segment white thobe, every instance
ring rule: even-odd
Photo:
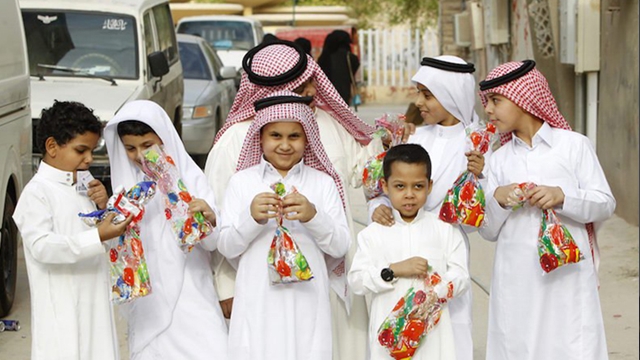
[[[374,140],[367,146],[360,145],[347,130],[327,112],[316,107],[316,118],[320,132],[321,141],[329,158],[345,186],[361,187],[361,176],[365,161],[383,151],[381,140]],[[365,358],[366,348],[366,328],[368,321],[367,311],[364,296],[351,296],[351,308],[349,314],[344,303],[335,292],[330,291],[331,302],[334,352],[333,360],[360,360]],[[234,174],[244,139],[252,121],[248,120],[236,124],[228,129],[215,144],[207,159],[205,173],[219,203],[223,205],[225,192],[230,177]],[[214,257],[219,257],[214,261],[215,269],[216,288],[221,300],[233,297],[235,270],[225,261],[220,261],[219,254],[214,252]],[[345,191],[346,214],[352,238],[355,239],[354,227],[348,191]],[[346,257],[346,265],[348,271],[356,248],[354,240]]]
[[[118,347],[112,306],[110,301],[109,266],[105,249],[100,240],[97,228],[88,226],[78,217],[78,213],[88,213],[96,210],[95,204],[87,197],[78,194],[73,183],[73,173],[57,169],[42,161],[37,172],[22,192],[13,216],[22,236],[31,297],[32,359],[82,360],[87,359],[118,359]]]
[[[293,167],[283,179],[274,167],[263,159],[260,164],[239,172],[231,177],[223,206],[221,235],[218,246],[220,253],[230,259],[239,258],[233,309],[229,331],[229,357],[233,359],[260,360],[282,359],[329,360],[332,356],[331,313],[329,301],[329,277],[324,254],[338,259],[347,253],[351,241],[342,202],[334,181],[331,177],[300,162]],[[293,186],[315,206],[317,213],[314,218],[305,223],[285,220],[283,225],[289,229],[294,240],[305,257],[314,275],[310,281],[288,284],[271,285],[268,272],[267,255],[276,230],[276,220],[272,219],[264,225],[258,224],[250,215],[250,205],[257,193],[272,192],[270,185],[281,179],[289,191]]]
[[[496,151],[490,160],[487,191],[487,227],[480,230],[480,234],[488,240],[497,240],[491,288],[487,353],[487,360],[511,359],[528,360],[551,359],[600,360],[608,358],[603,322],[597,288],[597,276],[584,223],[603,221],[613,214],[615,202],[593,147],[587,138],[575,132],[551,128],[545,122],[533,138],[531,147],[516,137]],[[538,185],[559,186],[565,194],[564,203],[555,209],[562,224],[566,226],[585,258],[579,263],[562,266],[544,275],[539,260],[537,242],[541,221],[541,209],[527,206],[513,212],[500,206],[493,196],[496,187],[523,182],[533,182]]]
[[[427,259],[433,271],[437,272],[442,276],[443,282],[435,288],[440,298],[446,298],[448,281],[453,284],[453,294],[454,298],[469,290],[470,284],[467,262],[467,254],[462,235],[458,229],[437,219],[437,215],[421,210],[413,221],[407,224],[394,208],[395,225],[389,227],[373,223],[358,234],[358,248],[348,275],[349,283],[355,293],[362,294],[373,294],[370,313],[369,344],[371,351],[371,359],[389,359],[390,355],[378,341],[378,329],[400,298],[404,296],[408,289],[419,284],[417,279],[400,278],[392,282],[386,282],[381,277],[381,270],[392,264],[417,256]],[[456,357],[457,346],[454,341],[448,306],[444,306],[440,321],[427,335],[413,357],[414,360],[450,360]]]
[[[461,173],[467,169],[467,160],[465,153],[468,149],[464,125],[461,122],[453,126],[427,125],[417,128],[415,133],[408,139],[408,143],[418,144],[425,148],[429,154],[432,166],[432,190],[423,209],[438,216],[442,204],[447,193]],[[449,307],[454,330],[457,352],[456,360],[473,360],[472,319],[472,292],[470,288],[467,292],[449,302]],[[369,220],[375,209],[382,204],[392,207],[386,195],[368,201]],[[468,252],[470,247],[466,232],[475,231],[474,227],[464,226],[459,228],[464,239],[465,247]],[[485,156],[485,164],[491,154],[491,149]],[[485,180],[481,179],[481,185],[485,186]],[[486,173],[486,167],[482,173]]]

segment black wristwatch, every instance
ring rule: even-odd
[[[395,278],[393,270],[389,268],[383,268],[381,272],[381,277],[384,281],[389,282],[390,282]]]

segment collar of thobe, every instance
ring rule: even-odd
[[[43,161],[41,161],[37,172],[46,178],[56,182],[70,186],[74,185],[74,179],[73,172],[70,172],[58,169],[48,164]]]
[[[450,139],[459,136],[461,132],[464,132],[464,123],[460,122],[451,126],[442,126],[438,124],[432,125],[437,137],[440,138]]]
[[[515,146],[519,146],[523,147],[527,149],[532,149],[536,148],[540,144],[545,143],[552,148],[553,144],[553,134],[552,129],[547,122],[543,122],[542,126],[540,128],[533,137],[531,147],[522,140],[516,136],[512,136],[512,140],[515,150]]]
[[[260,167],[260,173],[263,179],[267,179],[269,177],[276,176],[281,177],[277,169],[263,157],[262,157],[259,165]],[[293,166],[288,172],[286,177],[290,177],[301,173],[304,166],[304,159]]]
[[[415,223],[424,217],[424,209],[420,208],[414,219],[410,222],[406,222],[402,217],[398,210],[394,208],[392,208],[392,213],[396,222],[401,224],[408,225]]]

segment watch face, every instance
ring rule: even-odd
[[[394,276],[394,275],[393,271],[389,268],[386,268],[381,271],[381,276],[383,280],[388,282],[393,280]]]

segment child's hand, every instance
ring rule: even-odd
[[[391,208],[385,205],[379,205],[374,211],[372,215],[372,221],[380,224],[386,226],[391,226],[395,223],[393,215]]]
[[[277,217],[279,209],[283,208],[281,203],[282,203],[277,194],[270,192],[264,192],[256,195],[251,203],[250,208],[251,215],[254,219],[254,220],[260,224],[265,224],[268,220],[268,219]]]
[[[465,153],[467,160],[467,170],[477,176],[480,176],[484,168],[485,163],[484,159],[484,155],[479,151],[475,150],[470,151]]]
[[[295,192],[285,196],[282,200],[282,205],[284,209],[285,218],[288,220],[298,220],[304,223],[309,221],[315,216],[317,212],[315,206],[309,202],[307,198],[298,192]]]
[[[208,220],[215,228],[216,224],[216,217],[214,212],[207,202],[202,199],[194,198],[189,204],[188,208],[189,214],[193,214],[197,212],[201,212],[207,221]]]
[[[225,300],[219,301],[224,318],[229,319],[231,315],[233,303],[233,297]]]
[[[393,272],[395,277],[402,277],[406,278],[410,277],[423,276],[427,274],[428,268],[428,261],[421,257],[416,256],[397,263],[391,264],[390,267]]]
[[[89,188],[87,191],[87,196],[97,205],[98,209],[102,210],[106,208],[108,199],[109,198],[105,187],[98,179],[92,179],[88,184]]]
[[[408,141],[409,137],[415,133],[416,127],[414,123],[406,122],[404,124],[404,130],[403,134],[402,143],[406,143]]]
[[[516,189],[519,189],[518,184],[514,183],[508,185],[497,187],[494,193],[494,197],[501,207],[505,208],[508,207],[512,207],[518,204],[520,200],[516,194]]]
[[[106,241],[118,237],[123,234],[129,224],[133,219],[133,215],[129,215],[126,220],[118,224],[113,224],[112,221],[116,214],[110,213],[112,214],[107,215],[105,219],[98,225],[98,229],[99,235],[101,241]]]
[[[528,197],[530,205],[538,207],[544,210],[550,209],[563,204],[565,196],[564,193],[560,187],[541,186],[537,186],[528,192]]]

